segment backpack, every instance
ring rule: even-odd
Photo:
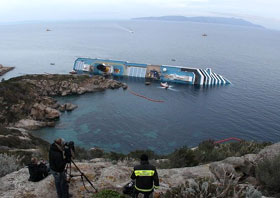
[[[130,181],[130,182],[126,184],[123,188],[123,194],[132,195],[134,191],[135,182],[134,181]]]

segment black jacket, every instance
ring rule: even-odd
[[[50,169],[56,172],[63,172],[65,168],[66,164],[66,161],[63,156],[63,152],[59,149],[55,143],[54,143],[50,146],[49,157]]]
[[[28,167],[29,172],[30,176],[29,181],[31,181],[36,182],[41,180],[47,176],[48,175],[47,166],[45,164],[41,163],[39,164],[29,164]]]
[[[159,181],[158,174],[155,167],[152,165],[150,165],[148,161],[141,161],[141,164],[134,167],[134,170],[131,176],[131,179],[136,179],[136,181],[135,186],[136,190],[143,192],[149,192],[153,191],[154,188],[158,188],[159,186]]]

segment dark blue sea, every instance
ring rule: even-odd
[[[191,147],[195,146],[203,140],[210,139],[218,140],[230,137],[235,137],[250,140],[280,142],[280,32],[264,29],[234,26],[185,22],[109,21],[76,21],[78,22],[36,23],[0,25],[0,63],[4,65],[16,66],[16,69],[2,77],[6,79],[20,75],[34,73],[67,73],[72,70],[74,60],[78,57],[105,58],[141,63],[177,65],[182,65],[188,67],[205,68],[210,67],[216,73],[222,75],[232,82],[232,85],[216,87],[199,87],[184,85],[172,84],[172,89],[165,90],[160,87],[158,81],[147,87],[142,79],[119,79],[128,84],[131,90],[145,96],[164,101],[163,103],[155,103],[133,95],[121,89],[87,94],[80,96],[57,97],[61,103],[70,102],[79,105],[78,109],[70,113],[63,113],[55,128],[45,128],[32,133],[50,142],[58,137],[62,137],[68,141],[73,140],[76,144],[86,148],[99,147],[109,151],[127,152],[137,149],[151,149],[159,153],[167,153],[184,145]],[[202,37],[205,32],[208,36]]]

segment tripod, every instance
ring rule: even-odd
[[[95,191],[96,194],[98,192],[97,188],[95,188],[91,181],[88,178],[79,168],[71,158],[71,160],[68,164],[67,162],[66,169],[66,174],[70,176],[69,177],[68,183],[69,181],[70,183],[71,178],[74,177],[81,177],[82,183],[83,181],[84,188],[85,188],[87,192],[91,192],[86,188],[84,181],[84,179],[88,182]],[[71,165],[72,163],[80,174],[75,175],[71,174]],[[69,170],[69,175],[67,172],[67,170]]]

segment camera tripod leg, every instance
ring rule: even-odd
[[[73,175],[71,175],[71,163],[72,163],[80,174],[79,176],[81,176],[82,181],[85,188],[88,192],[89,192],[86,188],[84,182],[84,177],[86,180],[91,186],[95,191],[97,194],[98,190],[98,189],[94,187],[94,186],[90,180],[88,178],[79,168],[75,163],[73,160],[71,160],[70,165],[70,180],[72,176],[73,178]]]

